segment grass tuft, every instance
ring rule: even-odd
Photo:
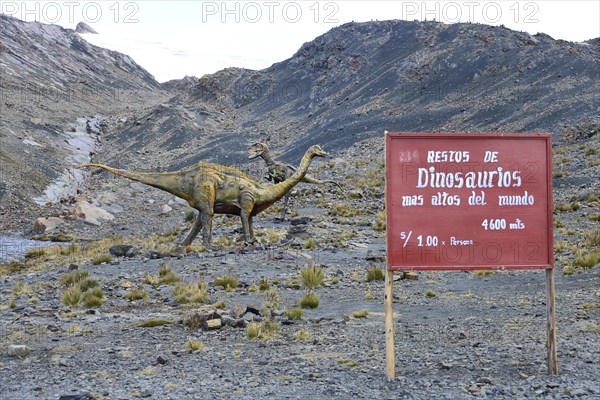
[[[88,308],[99,307],[106,302],[106,298],[104,296],[104,292],[100,287],[96,286],[87,290],[83,293],[82,300],[84,306]]]
[[[214,286],[220,286],[224,287],[225,290],[234,290],[238,287],[239,283],[236,277],[230,274],[223,276],[218,276],[216,277],[214,282]]]
[[[97,257],[93,259],[92,259],[91,263],[94,265],[99,265],[105,263],[107,264],[111,262],[112,260],[112,256],[110,255],[101,255]]]
[[[30,285],[20,280],[15,283],[14,289],[13,287],[12,293],[17,296],[33,294],[33,291]]]
[[[65,305],[71,307],[77,307],[82,298],[82,293],[81,289],[78,285],[74,285],[67,288],[63,293],[61,297],[61,302]]]
[[[309,291],[300,301],[300,307],[304,309],[310,308],[311,309],[317,308],[319,305],[319,301],[318,297],[316,293],[312,291]]]
[[[364,310],[356,311],[353,313],[353,317],[355,318],[365,318],[367,317],[369,313],[368,309],[362,309]]]
[[[208,288],[208,283],[201,281],[196,282],[186,283],[181,283],[176,286],[174,291],[174,295],[177,302],[181,304],[192,303],[205,303],[209,301]]]
[[[89,271],[82,271],[76,270],[64,275],[59,278],[59,284],[66,287],[74,285],[89,277]]]
[[[167,325],[173,324],[173,321],[167,320],[158,319],[156,320],[150,320],[146,321],[136,326],[138,327],[145,328],[149,328]]]
[[[254,339],[267,340],[275,338],[279,335],[280,327],[278,323],[274,320],[269,319],[265,319],[260,322],[252,322],[248,324],[246,332],[249,339]]]
[[[322,269],[312,264],[307,267],[301,271],[301,276],[302,282],[305,288],[313,289],[322,286],[324,278],[324,274]]]
[[[378,266],[377,265],[373,265],[367,272],[366,278],[367,282],[378,281],[384,281],[385,279],[385,274],[383,270]]]
[[[311,339],[312,337],[312,335],[307,331],[303,328],[301,328],[299,332],[295,335],[296,340],[303,341],[307,341]]]
[[[123,295],[123,299],[124,298],[130,301],[141,300],[147,301],[149,297],[149,295],[146,289],[140,288],[133,288]]]
[[[192,351],[197,351],[204,350],[206,349],[206,345],[200,340],[199,339],[189,338],[187,342],[186,343],[186,347]]]
[[[293,307],[295,308],[288,309],[285,313],[286,316],[291,320],[298,320],[302,319],[303,315],[303,311],[301,307]]]

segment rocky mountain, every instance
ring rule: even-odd
[[[0,15],[0,145],[0,202],[5,209],[0,211],[3,217],[11,213],[9,209],[20,209],[32,203],[33,198],[47,197],[44,191],[55,179],[60,178],[73,163],[87,159],[102,139],[99,134],[105,124],[110,125],[110,119],[121,110],[143,107],[152,99],[168,98],[167,93],[155,79],[129,56],[91,45],[74,31],[59,26],[24,22],[11,17]]]
[[[596,41],[573,43],[554,39],[545,34],[531,35],[505,28],[474,24],[445,24],[432,22],[383,21],[345,24],[303,45],[291,58],[260,71],[232,68],[193,81],[190,77],[166,84],[179,94],[166,104],[147,113],[133,123],[119,127],[115,147],[111,149],[111,161],[121,160],[133,150],[150,153],[161,151],[161,165],[165,168],[176,168],[203,159],[212,159],[219,162],[244,162],[247,143],[258,139],[270,141],[287,161],[296,162],[311,143],[319,143],[331,150],[342,150],[361,140],[382,136],[384,131],[454,131],[553,132],[556,141],[563,141],[567,132],[589,136],[598,131],[600,102],[600,52]],[[152,140],[144,135],[152,131]]]
[[[386,21],[344,24],[305,44],[290,58],[259,71],[232,67],[200,78],[187,77],[160,85],[128,56],[90,45],[72,30],[2,17],[3,28],[0,34],[1,100],[0,153],[4,171],[0,178],[1,203],[11,205],[31,203],[32,198],[59,196],[61,185],[79,173],[67,169],[85,157],[117,167],[145,170],[175,170],[204,159],[245,169],[257,167],[246,159],[247,145],[258,140],[269,142],[276,156],[296,164],[310,144],[318,143],[335,156],[342,154],[368,162],[381,160],[383,131],[451,131],[552,132],[556,144],[569,144],[596,137],[600,127],[600,52],[597,38],[581,44],[556,40],[544,34],[531,35],[501,27],[472,24],[447,25],[435,22]],[[572,166],[582,177],[568,177],[578,184],[589,184],[595,166],[583,161]]]

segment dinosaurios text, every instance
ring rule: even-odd
[[[290,177],[296,172],[296,168],[289,164],[272,158],[268,146],[264,143],[255,143],[248,147],[248,158],[253,159],[260,157],[264,160],[268,168],[268,173],[266,178],[276,184],[282,182]],[[341,185],[335,181],[329,180],[321,180],[307,174],[301,179],[301,182],[313,184],[323,184],[328,183],[336,185],[341,189]],[[284,221],[290,194],[289,190],[285,195],[283,206],[280,219]]]
[[[201,162],[179,171],[162,173],[150,172],[136,172],[113,168],[99,164],[82,164],[76,168],[93,167],[98,167],[119,175],[163,190],[188,201],[189,205],[199,211],[192,228],[181,244],[185,246],[190,245],[199,232],[203,229],[203,243],[206,247],[210,246],[212,231],[212,222],[214,214],[224,214],[239,215],[241,219],[244,239],[248,244],[256,241],[253,231],[252,217],[266,209],[282,197],[304,178],[314,157],[324,157],[328,155],[320,146],[316,145],[310,147],[304,156],[297,171],[286,179],[273,185],[263,185],[244,173],[236,169],[216,164]]]

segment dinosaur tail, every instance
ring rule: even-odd
[[[102,164],[83,164],[78,166],[75,168],[96,167],[101,168],[110,172],[116,175],[125,177],[168,192],[176,196],[189,201],[191,198],[191,191],[185,185],[181,178],[181,174],[177,173],[136,172],[113,168]]]
[[[339,189],[343,189],[339,183],[332,180],[321,180],[312,176],[310,176],[306,175],[303,180],[303,182],[311,184],[332,184],[336,185]]]

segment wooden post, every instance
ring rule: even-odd
[[[394,337],[393,303],[393,271],[389,270],[386,273],[384,298],[385,318],[386,349],[386,374],[389,381],[395,380],[395,360]]]
[[[557,346],[556,323],[555,289],[554,276],[554,269],[549,267],[546,271],[546,304],[547,326],[547,360],[548,374],[553,375],[559,373],[557,358]]]

